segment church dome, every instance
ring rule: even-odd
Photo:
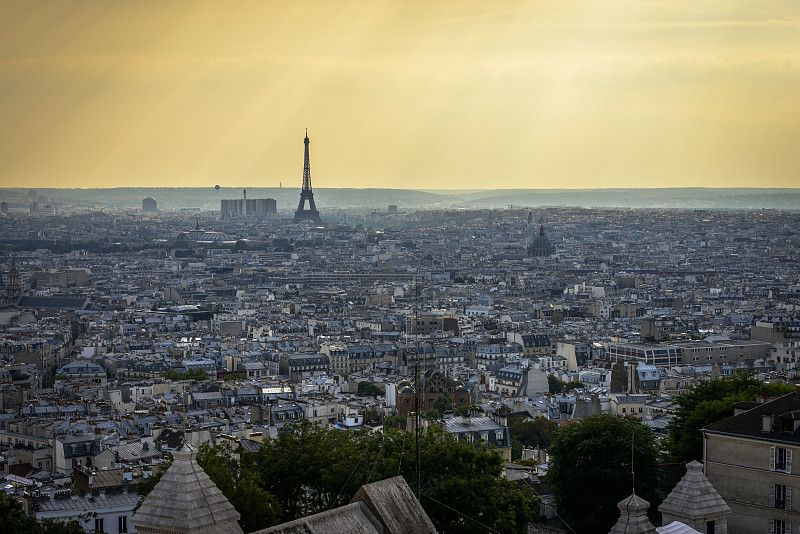
[[[554,247],[548,238],[545,234],[543,224],[540,224],[539,233],[532,241],[528,247],[528,257],[550,257],[554,252]]]

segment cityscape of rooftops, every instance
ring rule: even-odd
[[[355,2],[123,2],[0,3],[0,296],[0,530],[25,534],[529,533],[534,534],[790,534],[800,523],[800,464],[800,337],[800,161],[797,157],[800,5],[774,0],[755,5],[724,2],[638,4],[627,2]]]

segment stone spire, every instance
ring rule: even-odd
[[[705,532],[709,524],[713,522],[715,534],[727,534],[727,520],[731,510],[706,477],[702,471],[703,465],[697,461],[691,461],[687,466],[687,472],[659,507],[663,517],[663,524],[667,525],[673,521],[678,521],[697,530]]]
[[[141,534],[244,534],[237,522],[240,515],[197,463],[194,457],[194,451],[185,443],[181,448],[173,452],[174,461],[132,517],[131,522]]]
[[[610,531],[609,534],[656,534],[656,529],[647,518],[646,513],[649,506],[649,502],[633,494],[616,504],[621,511],[620,518]]]

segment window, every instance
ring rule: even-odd
[[[94,531],[99,533],[100,532],[105,532],[104,529],[104,524],[103,526],[104,521],[103,518],[95,518],[95,524]]]
[[[770,506],[783,510],[791,510],[791,487],[783,485],[770,484]]]
[[[715,521],[707,521],[706,528],[706,534],[715,534]]]
[[[790,534],[791,530],[790,524],[782,520],[774,519],[770,527],[770,534]]]
[[[792,450],[782,447],[770,447],[770,471],[778,471],[787,473],[791,473],[792,455]]]
[[[118,532],[121,534],[127,533],[127,516],[119,516],[118,519]]]

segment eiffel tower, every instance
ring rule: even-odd
[[[304,221],[310,221],[321,225],[321,221],[318,210],[316,209],[311,184],[310,168],[309,145],[309,141],[306,128],[306,135],[304,141],[305,146],[304,159],[303,184],[298,207],[295,213],[293,222],[298,223]],[[305,209],[305,204],[308,200],[308,209]]]

